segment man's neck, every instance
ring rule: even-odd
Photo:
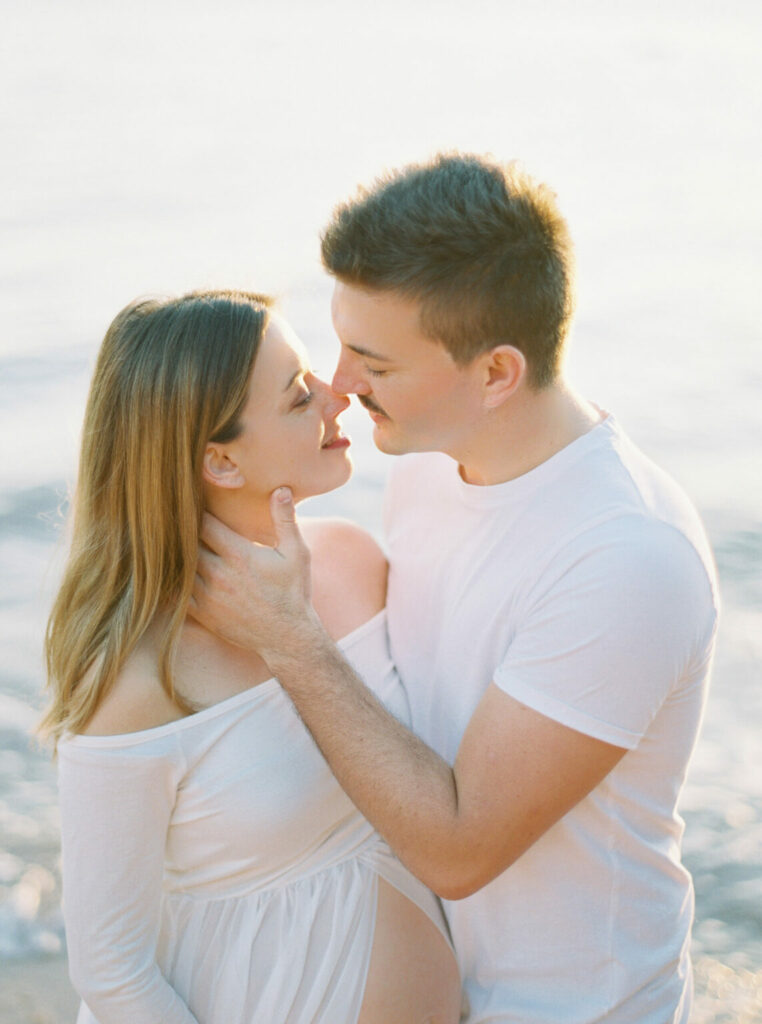
[[[593,428],[605,416],[597,408],[579,397],[563,381],[539,391],[525,390],[512,396],[509,402],[487,414],[460,450],[448,452],[459,464],[459,471],[465,482],[477,485],[490,485],[509,481],[525,474],[543,463]]]

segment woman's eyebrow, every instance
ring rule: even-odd
[[[283,390],[284,393],[288,391],[292,386],[296,380],[306,372],[304,368],[300,367],[292,374]]]

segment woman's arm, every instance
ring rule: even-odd
[[[180,771],[178,758],[147,752],[143,743],[119,748],[63,743],[59,751],[59,782],[62,832],[64,911],[72,983],[101,1024],[198,1024],[187,1006],[162,975],[156,962],[165,844]]]

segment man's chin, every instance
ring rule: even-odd
[[[385,454],[394,455],[399,455],[407,453],[410,449],[406,446],[401,438],[395,435],[388,419],[384,419],[379,422],[374,420],[373,439],[374,443],[377,449]]]

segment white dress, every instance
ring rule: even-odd
[[[71,975],[84,1000],[76,1024],[351,1024],[359,1013],[373,941],[378,875],[385,879],[422,908],[447,937],[437,900],[399,862],[342,791],[277,681],[272,679],[188,717],[151,730],[116,736],[69,736],[59,746],[65,918]],[[389,654],[384,611],[339,642],[348,660],[390,710],[406,722],[409,717],[405,695]]]

